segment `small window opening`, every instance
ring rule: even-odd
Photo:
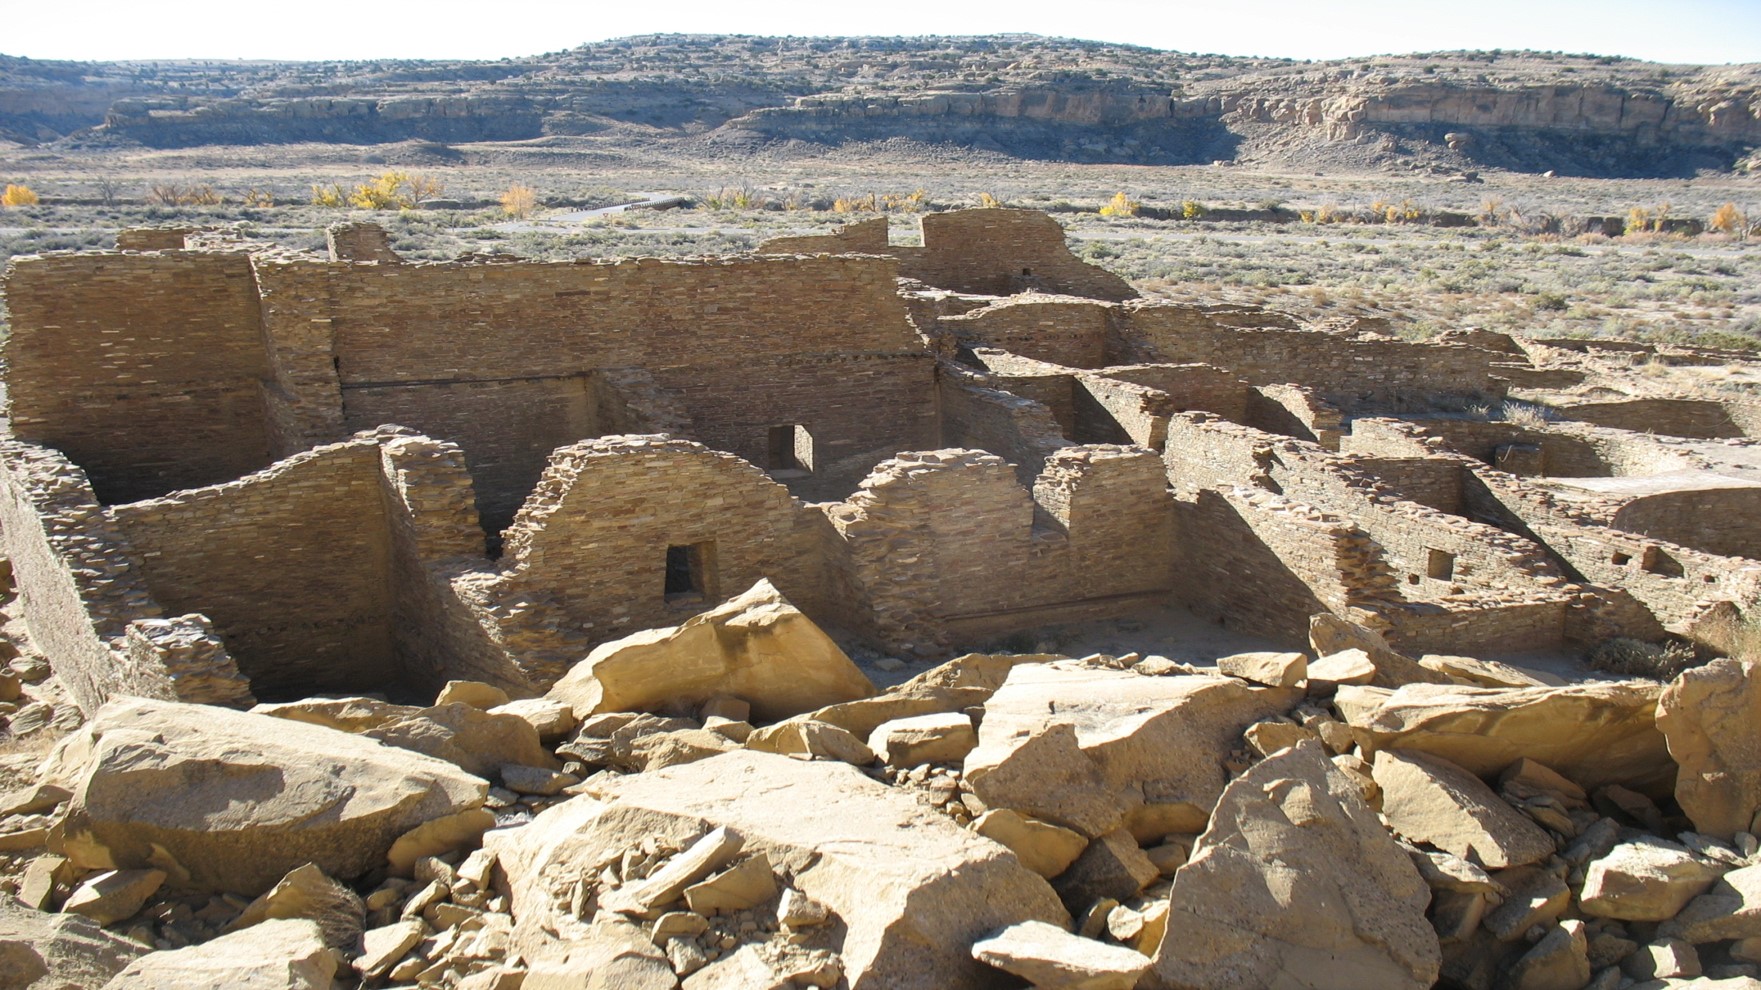
[[[1456,559],[1454,554],[1434,549],[1427,549],[1427,574],[1430,578],[1440,580],[1453,580]]]
[[[1022,277],[1032,277],[1032,272],[1030,268],[1024,267],[1021,272]]]
[[[803,475],[813,473],[813,439],[805,427],[799,424],[786,424],[769,427],[767,437],[767,455],[766,468],[772,475]]]
[[[669,546],[666,551],[664,589],[666,603],[683,605],[704,603],[710,598],[713,573],[713,543],[704,543]]]
[[[1418,585],[1421,579],[1417,574],[1409,574],[1407,577],[1407,581],[1409,585]]]
[[[1611,564],[1615,566],[1623,566],[1629,563],[1632,559],[1631,555],[1620,551],[1615,551],[1611,557]]]

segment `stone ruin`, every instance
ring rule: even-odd
[[[1533,665],[1613,641],[1692,661],[1745,653],[1761,587],[1761,406],[1720,392],[1667,393],[1633,364],[1720,365],[1730,354],[1460,332],[1417,343],[1366,320],[1314,326],[1259,308],[1158,303],[1072,254],[1049,216],[991,208],[923,216],[922,247],[891,246],[885,219],[764,244],[753,256],[676,260],[405,264],[370,224],[331,230],[328,258],[255,251],[180,229],[124,233],[121,250],[17,258],[5,272],[7,434],[0,442],[0,529],[15,591],[7,692],[13,729],[71,732],[9,803],[0,843],[24,909],[0,912],[0,945],[79,943],[32,956],[45,975],[91,966],[93,986],[177,986],[200,966],[278,965],[266,986],[651,987],[1260,987],[1597,987],[1761,972],[1761,908],[1747,903],[1761,800],[1760,686],[1749,663],[1718,659],[1664,684]],[[1204,657],[1022,654],[1070,628],[1187,610],[1264,648]],[[869,679],[916,666],[917,677],[881,692]]]

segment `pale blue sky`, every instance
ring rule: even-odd
[[[1329,3],[1300,0],[1074,0],[1059,3],[940,0],[743,0],[622,2],[534,0],[411,0],[399,5],[321,0],[252,4],[229,0],[78,0],[59,4],[2,0],[0,53],[46,59],[217,58],[498,58],[540,53],[630,34],[673,32],[807,35],[968,34],[1022,32],[1132,43],[1178,51],[1323,59],[1372,54],[1459,49],[1528,49],[1622,55],[1669,62],[1761,62],[1761,0],[1345,0]]]

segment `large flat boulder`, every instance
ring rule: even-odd
[[[270,920],[199,945],[151,953],[134,961],[105,986],[105,990],[330,990],[337,963],[316,923],[308,920]]]
[[[690,854],[715,827],[724,827],[740,838],[739,858],[762,857],[802,895],[830,909],[832,923],[814,926],[814,932],[842,932],[838,949],[851,990],[936,990],[990,985],[996,974],[970,957],[970,946],[984,935],[1020,921],[1037,920],[1067,927],[1070,920],[1050,886],[1000,845],[975,835],[903,794],[836,762],[807,762],[767,753],[743,751],[627,777],[549,809],[524,827],[489,832],[484,843],[505,870],[516,916],[516,947],[532,958],[553,951],[557,942],[585,936],[591,922],[570,911],[571,891],[586,890],[600,904],[623,905],[616,888],[604,890],[600,874],[631,849],[661,845]],[[666,905],[644,901],[641,908],[658,911]]]
[[[896,719],[938,713],[954,713],[985,704],[1004,683],[1012,670],[1021,665],[1045,663],[1069,658],[1050,654],[975,654],[963,655],[924,672],[875,696],[827,706],[812,712],[813,719],[840,727],[865,740],[882,723]]]
[[[393,704],[368,698],[308,699],[303,701],[256,706],[254,712],[363,735],[390,745],[446,760],[477,776],[491,777],[505,764],[556,768],[556,760],[543,746],[537,729],[518,715],[493,713],[471,704],[452,702],[425,708]]]
[[[1440,965],[1439,939],[1424,915],[1431,891],[1406,853],[1387,833],[1354,784],[1334,769],[1318,742],[1303,742],[1260,763],[1229,784],[1190,859],[1175,875],[1166,933],[1140,988],[1194,990],[1257,990],[1261,988],[1336,990],[1423,990],[1436,982]]]
[[[1679,768],[1674,791],[1678,803],[1700,832],[1728,839],[1740,831],[1751,831],[1757,811],[1761,809],[1761,681],[1752,662],[1719,660],[1683,672],[1662,693],[1655,719]]]
[[[1392,828],[1412,841],[1424,843],[1493,869],[1532,864],[1552,855],[1557,847],[1547,832],[1512,807],[1482,781],[1446,760],[1428,754],[1386,749],[1376,754],[1372,774],[1382,793],[1382,813]]]
[[[1646,681],[1583,682],[1561,687],[1499,688],[1414,684],[1390,691],[1373,687],[1342,687],[1334,700],[1368,753],[1391,748],[1419,751],[1442,757],[1482,778],[1492,778],[1523,757],[1539,761],[1585,789],[1617,783],[1656,797],[1671,793],[1676,769],[1653,717],[1664,686]]]
[[[51,770],[73,793],[67,817],[51,836],[51,847],[86,869],[157,868],[169,873],[168,886],[257,895],[297,867],[311,862],[330,875],[347,880],[385,863],[388,849],[400,835],[427,821],[481,806],[488,784],[441,760],[327,728],[210,706],[126,698],[106,705],[51,756]]]
[[[965,758],[965,778],[989,808],[1006,808],[1095,837],[1125,825],[1147,836],[1200,830],[1227,780],[1223,759],[1240,744],[1246,726],[1287,710],[1301,698],[1296,690],[1254,686],[1233,678],[1207,674],[1151,676],[1064,661],[1016,666],[985,706],[977,747]]]
[[[0,896],[0,986],[12,990],[70,990],[103,986],[131,962],[150,951],[148,947],[104,930],[95,920],[75,914],[51,914],[27,908],[12,898]]]
[[[766,579],[744,594],[674,627],[641,631],[598,647],[560,679],[545,696],[571,705],[577,717],[606,712],[695,707],[717,696],[748,701],[754,719],[769,723],[824,706],[874,695],[874,686],[827,634],[785,599]]]

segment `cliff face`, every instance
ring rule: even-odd
[[[1181,163],[1273,157],[1294,143],[1373,146],[1394,155],[1427,154],[1458,167],[1493,166],[1594,175],[1666,175],[1730,168],[1761,146],[1761,66],[1670,66],[1585,56],[1460,52],[1315,63],[1202,56],[1034,37],[798,39],[661,36],[617,40],[551,55],[497,62],[47,64],[0,57],[0,137],[26,142],[50,141],[84,127],[94,136],[157,146],[294,142],[511,141],[556,134],[620,133],[629,136],[742,144],[795,140],[826,144],[894,138],[969,146],[1031,158],[1144,163]]]

